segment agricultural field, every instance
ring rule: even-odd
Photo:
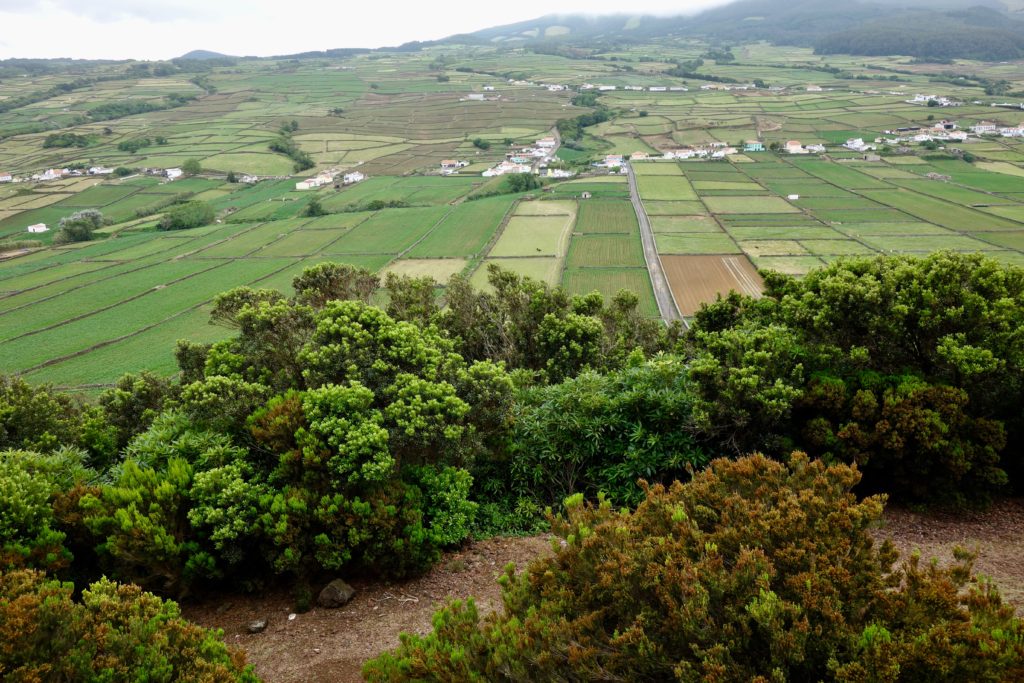
[[[707,47],[698,42],[669,41],[583,56],[542,54],[511,46],[430,46],[418,51],[358,53],[291,60],[248,59],[160,76],[130,77],[119,62],[83,67],[112,79],[0,113],[0,169],[22,179],[54,167],[83,172],[93,166],[124,169],[125,177],[76,175],[48,182],[0,182],[0,369],[86,391],[110,383],[126,369],[173,373],[175,340],[211,341],[230,332],[207,323],[208,303],[220,291],[243,285],[289,289],[301,269],[326,261],[346,262],[380,272],[433,277],[441,286],[456,273],[485,288],[490,264],[579,293],[633,291],[646,315],[658,315],[626,172],[594,166],[609,154],[656,156],[686,146],[738,149],[721,160],[631,161],[642,205],[678,308],[685,317],[727,291],[760,292],[760,269],[799,275],[842,258],[891,253],[925,254],[940,249],[983,252],[1008,263],[1024,265],[1024,145],[1020,139],[993,135],[931,146],[880,143],[876,158],[841,147],[851,137],[871,143],[896,128],[924,131],[944,117],[964,131],[983,120],[1010,127],[1024,123],[1024,110],[993,107],[979,81],[943,81],[933,66],[894,57],[854,58],[762,44],[735,46],[735,63],[705,62],[701,74],[743,84],[759,78],[774,87],[729,91],[726,80],[687,79],[684,90],[636,90],[684,83],[666,72],[678,60],[695,60]],[[501,177],[482,177],[508,150],[553,133],[559,122],[593,111],[572,101],[586,82],[618,86],[598,98],[610,116],[558,150],[556,157],[578,175],[515,194]],[[83,209],[98,209],[106,220],[90,242],[52,246],[59,221]],[[156,229],[161,216],[183,201],[206,202],[217,218],[206,226],[171,233]],[[82,112],[131,100],[159,103],[181,94],[181,105],[95,122]],[[977,78],[1005,79],[1024,90],[1024,67],[963,62],[956,69]],[[296,181],[326,171],[367,175],[354,185],[296,191]],[[313,166],[297,173],[293,159],[269,147],[284,134]],[[918,92],[956,98],[963,106],[939,110],[911,101]],[[826,146],[827,154],[788,155],[776,149],[790,140]],[[196,161],[199,174],[168,182],[160,173]],[[443,159],[465,161],[456,174],[440,175]],[[19,94],[16,78],[3,80],[0,98]],[[47,144],[56,133],[76,135],[70,147]],[[777,151],[742,152],[744,142],[755,140]],[[228,172],[259,177],[255,184],[229,182]],[[30,79],[35,88],[62,82],[61,75]],[[486,85],[496,88],[483,100],[468,98]],[[26,227],[44,222],[50,231],[29,235]],[[543,83],[563,83],[565,90],[548,90]]]

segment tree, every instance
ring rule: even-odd
[[[202,167],[200,161],[194,158],[190,158],[182,164],[182,171],[187,175],[193,176],[202,173]]]
[[[786,465],[756,455],[735,461],[718,460],[687,484],[651,487],[635,512],[617,510],[607,500],[592,508],[576,495],[567,500],[567,519],[552,522],[562,540],[552,556],[536,560],[518,576],[511,566],[502,581],[504,609],[481,619],[473,601],[452,603],[434,616],[435,631],[427,636],[403,635],[400,647],[365,664],[363,672],[368,681],[529,680],[760,680],[1015,680],[1024,676],[1024,626],[990,583],[972,578],[971,557],[959,552],[950,568],[921,564],[915,555],[899,567],[892,543],[877,544],[870,530],[881,521],[883,498],[857,499],[850,491],[859,475],[847,465],[828,466],[795,454]]]
[[[58,231],[54,236],[54,243],[61,244],[74,242],[89,241],[93,239],[95,230],[103,226],[104,220],[102,213],[93,209],[87,209],[63,218],[58,222]]]
[[[303,215],[310,217],[317,217],[325,215],[329,212],[324,208],[318,195],[313,195],[310,199],[303,211]]]
[[[580,492],[594,499],[601,491],[617,504],[636,505],[644,497],[637,480],[668,482],[687,477],[687,469],[702,467],[708,460],[692,435],[692,396],[688,390],[685,367],[679,359],[661,358],[605,374],[590,371],[559,384],[526,390],[516,403],[509,474],[516,496],[531,498],[542,504],[557,505],[568,496]]]
[[[179,230],[200,227],[212,223],[215,218],[215,213],[212,207],[204,201],[190,201],[172,207],[162,215],[158,226],[160,230]]]
[[[472,144],[477,148],[485,151],[490,149],[491,143],[487,140],[478,137],[473,140]]]
[[[293,280],[292,285],[298,300],[315,308],[321,308],[332,300],[355,300],[368,302],[370,297],[379,287],[379,278],[369,270],[344,264],[325,262],[307,268]]]
[[[507,175],[507,180],[508,186],[511,192],[516,193],[538,189],[542,184],[539,178],[531,173],[516,173]]]
[[[237,183],[237,177],[234,171],[229,170],[226,177],[226,183]]]

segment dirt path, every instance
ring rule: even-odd
[[[451,599],[474,596],[482,613],[500,608],[500,590],[495,580],[509,561],[523,569],[531,559],[551,552],[550,536],[526,538],[498,538],[480,542],[448,555],[436,568],[423,577],[402,583],[376,583],[367,580],[351,582],[358,592],[349,606],[335,610],[315,609],[288,621],[293,602],[285,591],[256,596],[224,596],[200,604],[182,605],[185,616],[203,625],[223,628],[228,643],[241,647],[266,683],[328,682],[351,683],[361,681],[361,663],[399,644],[399,632],[428,633],[435,608]],[[892,538],[904,556],[919,548],[925,558],[934,556],[947,563],[951,558],[955,544],[978,550],[977,572],[993,577],[1007,600],[1024,613],[1024,520],[1024,499],[1002,501],[986,512],[922,514],[894,506],[885,512],[885,526],[876,533],[881,538]],[[267,631],[256,635],[247,633],[247,624],[256,619],[268,619]]]
[[[1024,615],[1024,510],[1024,499],[1011,499],[998,502],[988,510],[947,513],[936,512],[918,513],[907,509],[890,506],[885,513],[885,526],[876,533],[879,537],[892,539],[903,558],[915,550],[920,550],[923,558],[937,557],[942,565],[952,561],[952,548],[959,545],[978,554],[975,566],[976,573],[992,577],[999,588],[1005,600],[1015,606],[1019,614]]]
[[[522,570],[533,558],[551,552],[550,536],[526,538],[497,538],[472,544],[465,549],[447,555],[441,563],[425,576],[404,583],[376,583],[366,580],[350,582],[358,593],[346,607],[331,610],[316,608],[289,621],[293,603],[288,593],[283,591],[256,596],[248,595],[224,596],[203,603],[181,606],[186,617],[201,624],[224,629],[227,642],[245,650],[249,660],[266,683],[346,683],[362,681],[360,671],[364,661],[398,645],[400,632],[427,634],[431,629],[431,618],[437,607],[450,600],[474,596],[482,614],[501,607],[500,590],[496,580],[510,561]],[[248,624],[255,619],[268,619],[268,627],[262,634],[248,634]]]

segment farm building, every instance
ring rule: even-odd
[[[165,171],[165,174],[168,180],[171,181],[181,177],[183,175],[183,171],[179,168],[170,168]]]
[[[486,96],[482,93],[469,93],[466,98],[467,100],[476,101],[484,101]]]
[[[88,169],[89,175],[108,175],[113,173],[113,169],[105,167],[99,166],[95,166]]]
[[[354,184],[363,181],[366,177],[363,173],[357,171],[348,173],[343,176],[343,184],[348,185]]]
[[[785,147],[785,151],[790,154],[804,154],[808,153],[799,140],[791,140],[786,142]]]
[[[13,182],[13,177],[11,173],[5,172],[0,172],[0,183],[8,183]]]
[[[745,142],[744,147],[744,152],[761,152],[765,151],[764,144],[759,141],[753,140]]]
[[[27,232],[36,234],[40,233],[44,233],[50,230],[44,223],[39,223],[28,226]]]
[[[530,173],[532,170],[531,166],[522,164],[517,164],[509,161],[504,161],[481,174],[485,177],[490,177],[516,173]]]

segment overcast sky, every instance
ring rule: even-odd
[[[261,0],[0,0],[0,58],[41,57],[170,59],[193,49],[206,49],[234,55],[272,55],[345,47],[376,47],[396,45],[413,40],[430,40],[555,13],[635,13],[680,14],[723,3],[727,0],[560,0],[517,0],[508,3],[483,0],[434,1],[414,0],[321,0],[316,2]]]

